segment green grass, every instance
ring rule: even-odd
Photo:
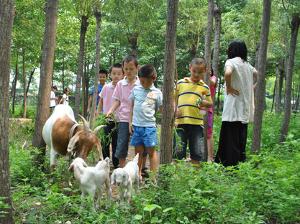
[[[30,141],[33,128],[33,124],[25,124],[19,128],[10,127],[14,131],[10,139],[10,152],[11,176],[16,223],[41,223],[64,223],[68,221],[75,223],[244,223],[300,223],[300,141],[300,121],[299,116],[293,115],[287,140],[284,144],[278,144],[281,117],[265,113],[262,134],[262,148],[259,154],[250,154],[252,131],[252,125],[249,126],[247,153],[247,162],[241,164],[236,168],[225,168],[218,164],[203,163],[200,169],[196,169],[189,164],[182,162],[171,165],[161,166],[158,181],[158,186],[145,185],[139,194],[134,195],[132,203],[128,205],[113,203],[106,208],[103,200],[101,210],[95,213],[88,209],[80,210],[80,192],[76,182],[71,188],[67,182],[73,175],[67,171],[68,161],[62,158],[58,162],[58,167],[54,174],[48,175],[34,168],[33,161],[36,152],[34,148],[21,148],[25,141]],[[218,133],[220,129],[220,117],[215,120],[214,134],[217,148]]]

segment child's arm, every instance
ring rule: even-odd
[[[115,98],[111,107],[106,116],[108,117],[112,115],[120,105],[120,101],[116,99]]]
[[[233,72],[233,68],[230,66],[226,66],[224,77],[226,85],[227,94],[230,95],[237,96],[239,95],[239,91],[233,88],[232,89],[231,82],[231,77]]]
[[[130,109],[130,113],[129,126],[129,133],[132,134],[133,132],[132,124],[133,114],[134,101],[132,101],[132,105]]]
[[[98,104],[97,114],[98,114],[102,113],[103,109],[103,99],[101,96]]]

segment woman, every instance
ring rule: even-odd
[[[63,94],[63,95],[59,103],[59,104],[68,105],[69,105],[69,95],[70,91],[69,88],[65,88]]]
[[[257,75],[256,69],[247,62],[247,48],[245,42],[236,40],[230,43],[227,51],[228,59],[225,64],[225,73],[224,77],[226,85],[226,91],[222,116],[222,124],[220,133],[219,146],[215,161],[221,163],[225,166],[233,166],[246,160],[246,156],[245,150],[247,138],[247,129],[248,123],[253,121],[254,111],[254,87],[253,83]]]

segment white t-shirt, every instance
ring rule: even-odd
[[[231,78],[231,87],[239,91],[239,96],[228,95],[225,93],[224,104],[222,116],[222,121],[229,121],[231,122],[236,121],[240,121],[243,123],[248,123],[253,121],[254,113],[254,96],[253,81],[253,77],[254,67],[249,64],[248,62],[244,62],[240,57],[237,57],[232,59],[228,59],[225,64],[225,70],[227,66],[232,67],[233,71]]]
[[[51,91],[50,98],[50,107],[55,107],[56,106],[55,93],[54,91]]]
[[[69,105],[69,96],[65,94],[64,93],[62,97],[63,99],[63,105]]]

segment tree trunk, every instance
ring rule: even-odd
[[[276,85],[275,94],[275,113],[280,113],[281,109],[281,97],[283,81],[284,74],[283,65],[283,61],[281,58],[278,63],[276,65],[276,80],[275,87]]]
[[[16,92],[16,88],[18,77],[19,70],[18,69],[18,60],[19,56],[18,51],[17,49],[16,61],[15,68],[15,76],[14,81],[12,87],[12,114],[16,113],[15,112],[15,102]]]
[[[162,133],[160,141],[160,148],[161,152],[160,157],[160,162],[163,164],[170,163],[172,162],[173,140],[174,113],[174,80],[176,73],[176,31],[177,27],[178,5],[178,0],[168,0],[167,7],[167,18],[166,37],[165,48],[164,65],[163,100],[162,118],[161,125],[161,133]]]
[[[207,70],[207,74],[204,78],[205,83],[209,85],[209,77],[211,73],[211,44],[212,40],[213,24],[214,5],[214,1],[212,0],[208,0],[208,5],[207,24],[205,40],[205,58]],[[205,115],[204,118],[204,139],[207,139],[207,115]],[[204,159],[207,160],[208,152],[208,150],[207,141],[204,141]]]
[[[25,94],[26,92],[26,98],[27,98],[30,86],[32,80],[35,70],[35,69],[34,67],[30,74],[27,85],[26,90]]]
[[[260,39],[260,46],[258,56],[258,74],[256,95],[255,108],[254,117],[253,136],[252,147],[252,151],[255,152],[259,151],[261,142],[261,134],[262,122],[265,104],[265,86],[266,84],[265,79],[266,75],[265,74],[266,70],[267,52],[268,42],[269,30],[271,11],[271,0],[264,0],[263,5],[263,12],[262,25]]]
[[[47,0],[45,10],[46,11],[45,28],[42,49],[42,56],[40,74],[40,79],[38,99],[36,115],[35,122],[35,129],[32,142],[32,146],[40,148],[40,154],[36,161],[39,166],[44,164],[45,148],[45,143],[42,137],[42,130],[45,123],[49,116],[49,101],[50,97],[51,87],[52,80],[51,80],[53,68],[54,56],[56,41],[57,14],[58,0]]]
[[[298,109],[300,101],[300,85],[298,85],[297,90],[297,95],[295,105],[295,111],[298,112]]]
[[[63,52],[63,56],[62,69],[62,90],[64,90],[65,86],[65,52]]]
[[[23,85],[23,118],[26,118],[27,104],[26,90],[27,82],[26,74],[25,63],[25,50],[23,47],[22,52],[22,69]]]
[[[87,68],[87,59],[85,59],[84,66],[84,77],[82,79],[82,92],[83,104],[82,102],[83,106],[83,116],[86,117],[87,117],[87,110],[85,101],[86,99],[86,84]]]
[[[3,201],[8,208],[1,208],[0,223],[5,224],[12,224],[14,223],[12,211],[12,203],[10,193],[10,183],[9,160],[8,130],[9,128],[9,90],[10,68],[10,61],[11,39],[13,21],[14,11],[13,1],[7,0],[0,0],[0,65],[0,121],[0,188],[0,199],[2,203]]]
[[[139,34],[137,33],[134,33],[130,34],[130,35],[128,39],[128,41],[131,47],[131,52],[130,54],[136,57],[137,57],[138,51],[138,38]]]
[[[80,97],[81,83],[81,79],[83,76],[84,57],[85,51],[85,41],[87,29],[89,24],[88,21],[88,17],[83,15],[82,17],[81,15],[81,19],[80,38],[80,45],[78,57],[78,68],[76,77],[76,81],[75,100],[75,105],[74,112],[76,119],[77,119],[80,109]]]
[[[215,26],[214,41],[214,46],[213,57],[212,66],[214,73],[218,78],[219,75],[219,65],[220,59],[219,61],[220,47],[220,42],[221,24],[221,11],[217,4],[215,4],[214,9]],[[215,102],[215,99],[213,99],[213,102]]]
[[[298,12],[297,14],[293,14],[292,18],[291,27],[291,35],[289,53],[288,61],[287,66],[286,81],[285,98],[286,98],[285,102],[284,113],[284,117],[282,123],[280,135],[280,142],[284,142],[288,133],[288,129],[290,120],[291,112],[291,99],[292,83],[293,69],[294,65],[295,53],[297,45],[297,39],[300,21],[300,15]]]
[[[94,87],[94,92],[92,100],[92,106],[90,116],[90,126],[93,127],[94,123],[94,119],[95,115],[96,107],[98,92],[98,81],[99,77],[100,59],[100,44],[101,22],[101,12],[99,11],[95,11],[96,25],[96,49],[95,68]]]

